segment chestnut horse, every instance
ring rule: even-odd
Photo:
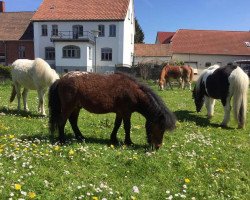
[[[163,68],[160,75],[159,84],[160,89],[163,90],[165,85],[169,84],[170,88],[173,89],[171,83],[171,79],[175,79],[178,81],[179,85],[180,88],[185,89],[187,83],[189,85],[189,89],[191,90],[191,86],[194,75],[193,68],[189,66],[173,66],[167,65],[163,67]]]
[[[125,135],[125,144],[128,145],[133,144],[130,137],[131,121],[131,116],[133,112],[137,112],[143,115],[146,119],[146,123],[145,125],[148,143],[157,149],[161,146],[164,132],[167,130],[173,130],[175,127],[176,119],[173,113],[167,108],[162,100],[148,87],[140,83],[135,79],[127,75],[120,73],[110,74],[108,75],[102,74],[75,72],[69,72],[51,86],[49,92],[49,107],[50,113],[49,120],[49,124],[51,135],[58,129],[59,131],[59,141],[63,143],[65,139],[64,127],[68,118],[77,140],[83,140],[84,138],[79,129],[77,123],[78,116],[81,108],[83,108],[90,112],[98,114],[110,113],[111,112],[116,114],[113,130],[110,137],[112,143],[114,144],[118,143],[117,136],[117,132],[122,122],[124,123]]]
[[[238,123],[238,128],[243,128],[246,122],[247,102],[247,96],[249,84],[249,79],[247,75],[240,67],[231,65],[221,67],[218,65],[214,65],[204,70],[199,77],[196,83],[195,87],[193,91],[193,96],[196,107],[196,111],[200,112],[202,107],[205,101],[208,117],[211,118],[214,113],[215,99],[220,99],[222,104],[224,108],[224,118],[220,126],[226,127],[230,119],[230,112],[231,108],[230,101],[233,96],[233,104],[234,116]]]

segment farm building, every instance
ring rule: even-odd
[[[0,22],[1,20],[0,27],[0,64],[6,65],[10,65],[14,61],[19,58],[34,59],[34,53],[33,32],[33,28],[32,24],[30,20],[34,14],[34,12],[5,12],[5,3],[2,1],[0,1]]]
[[[40,57],[44,59],[51,65],[55,67],[58,72],[65,72],[73,70],[103,72],[114,71],[116,66],[131,66],[133,61],[134,49],[134,36],[135,32],[134,23],[134,7],[133,0],[116,0],[118,1],[108,0],[102,2],[98,0],[87,0],[83,2],[80,0],[74,0],[70,1],[58,0],[52,1],[48,0],[44,0],[32,18],[34,29],[34,45],[35,57]]]
[[[246,31],[229,31],[207,30],[192,30],[180,29],[172,36],[167,31],[164,39],[164,33],[158,33],[156,40],[157,42],[162,41],[166,43],[170,44],[170,49],[172,53],[171,59],[174,60],[184,61],[185,63],[190,65],[199,71],[214,64],[218,64],[222,66],[227,64],[232,63],[236,60],[250,60],[250,32]]]

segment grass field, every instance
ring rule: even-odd
[[[178,117],[177,129],[170,133],[166,132],[164,136],[164,145],[158,152],[148,151],[144,126],[145,120],[141,115],[134,113],[132,119],[132,130],[131,139],[136,144],[132,147],[125,147],[122,142],[124,138],[124,129],[120,130],[118,135],[121,142],[120,146],[115,147],[109,144],[109,137],[113,126],[114,114],[96,115],[82,110],[80,115],[78,124],[81,130],[87,138],[85,143],[79,143],[75,141],[69,124],[65,127],[69,143],[63,146],[52,145],[48,131],[48,118],[41,118],[37,112],[37,95],[35,91],[29,92],[28,101],[30,112],[16,112],[17,99],[10,106],[8,102],[11,90],[11,82],[0,84],[0,199],[39,199],[44,200],[85,199],[89,200],[124,199],[156,200],[169,199],[188,199],[195,200],[211,199],[218,200],[229,199],[250,200],[250,115],[248,111],[248,122],[245,130],[236,129],[237,125],[232,116],[228,129],[222,129],[217,125],[221,123],[223,116],[223,107],[218,101],[215,108],[215,117],[208,121],[204,107],[201,113],[196,113],[190,91],[175,88],[174,91],[158,91],[156,86],[150,83],[151,87],[162,97],[166,104]]]

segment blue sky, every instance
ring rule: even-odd
[[[158,31],[175,31],[179,29],[188,29],[211,30],[221,30],[250,31],[250,0],[170,0],[135,0],[135,14],[145,34],[145,43],[154,43]],[[33,11],[37,9],[42,1],[43,0],[5,0],[6,6],[6,11]]]

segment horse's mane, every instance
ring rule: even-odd
[[[149,120],[154,121],[161,117],[163,117],[167,120],[162,120],[165,122],[162,125],[165,130],[168,127],[173,127],[170,129],[173,129],[175,125],[175,117],[172,113],[166,106],[162,99],[148,86],[143,83],[140,82],[135,78],[128,74],[123,73],[119,72],[116,72],[116,74],[121,74],[132,81],[136,83],[139,87],[149,98],[150,103],[149,104],[147,108],[145,110],[145,106],[143,109],[143,114],[144,114],[146,119],[151,119]]]

